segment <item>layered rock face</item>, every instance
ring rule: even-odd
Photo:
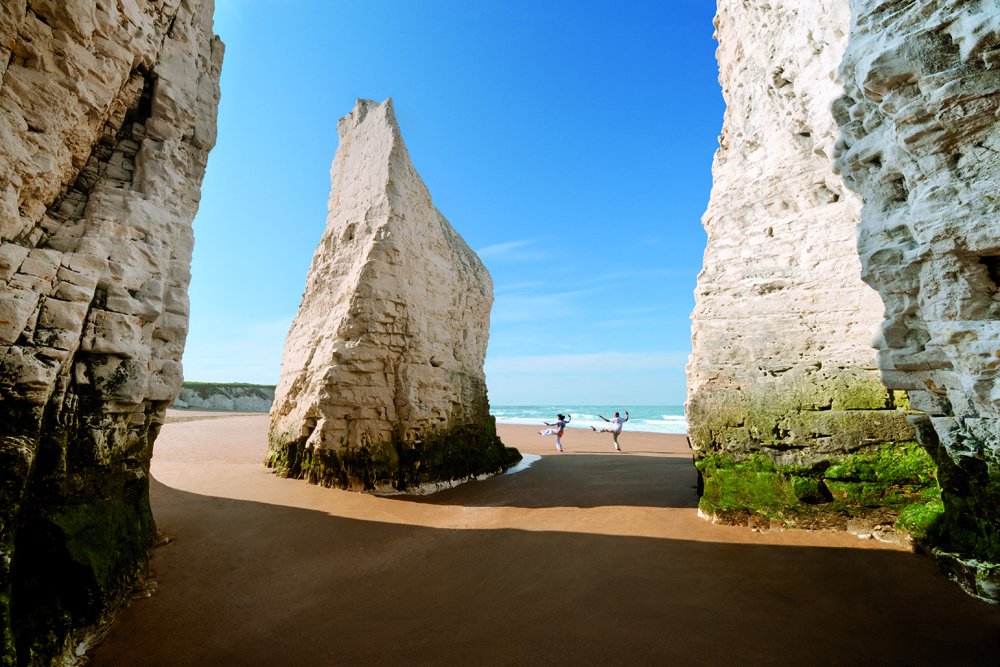
[[[214,143],[222,44],[212,34],[212,0],[97,0],[91,1],[5,0],[0,7],[0,448],[0,629],[3,634],[2,664],[43,664],[70,649],[84,628],[100,623],[117,605],[144,568],[154,529],[148,501],[148,459],[165,410],[181,386],[181,358],[187,327],[191,228],[208,153]]]
[[[692,316],[693,353],[687,368],[689,433],[703,484],[701,511],[728,522],[776,520],[804,525],[831,525],[867,531],[878,525],[891,534],[893,524],[911,503],[934,500],[933,464],[914,442],[914,431],[905,419],[903,396],[890,393],[879,380],[871,340],[883,309],[877,293],[861,281],[855,229],[861,203],[833,172],[831,159],[838,132],[829,107],[842,92],[835,78],[850,27],[848,7],[842,0],[762,1],[720,0],[716,19],[720,80],[727,106],[719,148],[714,159],[712,196],[703,223],[709,236]]]
[[[919,438],[940,468],[945,514],[932,528],[931,541],[969,565],[967,585],[978,594],[1000,600],[1000,367],[1000,87],[1000,8],[995,0],[938,2],[909,4],[851,0],[853,20],[843,64],[844,94],[834,107],[843,134],[836,161],[848,185],[863,196],[859,245],[864,279],[879,291],[886,308],[878,344],[878,364],[887,385],[909,392]]]
[[[173,404],[174,408],[250,412],[268,412],[273,405],[275,385],[264,385],[185,382]]]
[[[493,282],[483,264],[435,207],[429,193],[411,163],[390,103],[359,100],[353,111],[338,122],[339,146],[333,161],[327,225],[309,271],[305,293],[284,347],[281,376],[271,413],[270,448],[266,462],[284,476],[302,477],[321,485],[370,490],[402,489],[499,470],[520,456],[500,443],[489,411],[483,366],[487,345]]]

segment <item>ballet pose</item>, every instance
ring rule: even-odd
[[[556,423],[542,422],[547,426],[552,427],[539,431],[539,434],[543,436],[556,435],[556,447],[559,452],[564,452],[561,440],[565,428],[571,419],[571,415],[558,414]]]
[[[623,419],[616,410],[613,419],[608,419],[599,414],[598,417],[611,424],[611,426],[599,429],[591,426],[591,429],[596,432],[607,432],[612,433],[616,451],[621,452],[622,450],[619,442],[618,437],[622,430],[624,422],[628,421],[629,417],[629,412],[625,410],[625,416]]]

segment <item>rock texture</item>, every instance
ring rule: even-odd
[[[340,144],[333,161],[327,225],[309,271],[305,293],[284,348],[281,376],[271,414],[270,448],[266,463],[284,474],[324,485],[369,490],[402,489],[499,470],[520,455],[501,446],[489,410],[483,367],[487,344],[493,284],[485,267],[435,207],[426,188],[413,167],[396,122],[391,102],[359,100],[353,111],[338,122]]]
[[[248,412],[267,412],[271,409],[274,399],[275,385],[264,385],[185,382],[173,404],[174,408]]]
[[[213,144],[223,46],[212,34],[212,0],[29,0],[5,0],[0,7],[0,462],[0,630],[3,636],[2,664],[42,664],[71,649],[83,629],[98,624],[114,609],[143,570],[155,529],[148,505],[148,463],[165,408],[181,387],[181,358],[187,327],[191,226],[208,153]]]
[[[864,279],[881,293],[886,315],[877,341],[879,365],[886,385],[907,391],[918,414],[911,416],[922,442],[940,468],[945,514],[932,530],[931,541],[965,565],[965,584],[979,595],[1000,601],[1000,287],[1000,14],[996,0],[962,0],[906,4],[851,0],[853,20],[843,64],[844,95],[834,107],[842,133],[836,161],[848,185],[863,196],[859,246]]]
[[[877,527],[887,531],[911,502],[933,493],[933,465],[913,443],[914,433],[905,416],[905,396],[889,392],[880,381],[871,341],[883,310],[877,293],[861,281],[855,229],[861,202],[833,172],[831,160],[838,131],[829,108],[842,91],[835,78],[849,29],[849,8],[843,0],[766,1],[720,0],[716,20],[720,77],[727,108],[713,168],[714,182],[709,207],[703,218],[708,240],[692,318],[693,352],[687,368],[689,433],[703,484],[701,511],[720,519],[734,521],[778,520],[805,525],[833,525],[868,532]],[[891,481],[874,479],[877,461],[907,460],[907,467]]]

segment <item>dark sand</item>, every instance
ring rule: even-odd
[[[838,533],[794,531],[764,533],[712,524],[697,517],[694,472],[684,437],[624,432],[622,454],[614,453],[609,436],[571,428],[564,439],[567,454],[555,454],[553,438],[542,438],[530,427],[500,426],[505,443],[544,457],[524,472],[470,483],[429,496],[380,497],[327,489],[273,476],[260,464],[266,448],[267,416],[254,415],[169,423],[158,438],[153,464],[152,501],[159,529],[171,542],[155,550],[151,566],[156,589],[151,597],[133,602],[92,656],[96,665],[563,664],[568,665],[699,664],[994,664],[1000,654],[1000,609],[972,599],[938,573],[931,560],[891,546]]]

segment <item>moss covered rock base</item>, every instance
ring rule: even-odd
[[[346,447],[338,451],[306,445],[306,438],[289,439],[274,438],[264,463],[281,476],[303,479],[321,486],[369,491],[405,491],[443,482],[457,481],[480,475],[497,473],[521,460],[521,454],[514,448],[505,447],[495,433],[495,425],[491,423],[488,428],[461,427],[437,431],[408,443],[397,437],[385,443]]]
[[[919,540],[925,538],[928,531],[943,511],[935,467],[929,455],[914,441],[883,444],[847,455],[841,459],[810,467],[776,464],[768,457],[758,454],[738,460],[729,454],[701,457],[695,464],[703,478],[703,492],[698,506],[702,512],[720,521],[732,523],[776,523],[781,526],[828,527],[879,532],[885,538],[888,528]]]

